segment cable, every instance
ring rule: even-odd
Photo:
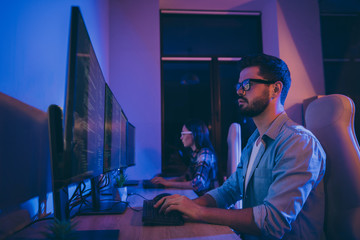
[[[56,218],[52,217],[46,217],[44,218],[40,218],[33,221],[26,225],[20,229],[15,231],[16,232],[11,233],[11,237],[12,236],[20,232],[26,228],[38,222],[48,220],[53,220]]]
[[[129,196],[135,196],[133,195],[138,196],[139,196],[144,199],[146,200],[150,200],[141,195],[137,193],[128,193],[127,199]],[[132,210],[138,212],[142,211],[144,209],[140,208],[142,209],[136,209],[132,207],[131,206],[129,202],[126,203],[128,203],[128,207]]]
[[[136,209],[132,207],[131,206],[128,202],[128,207],[132,210],[136,212],[139,212],[143,210],[142,208],[140,209]]]
[[[137,193],[128,193],[128,197],[131,196],[135,195],[138,196],[139,196],[146,200],[151,200],[149,199],[148,199],[141,195]]]

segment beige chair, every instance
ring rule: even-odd
[[[354,130],[354,123],[355,107],[353,101],[348,97],[338,94],[333,94],[319,98],[310,103],[307,108],[305,114],[305,119],[306,127],[313,132],[322,145],[327,155],[326,166],[326,173],[324,178],[325,184],[326,205],[325,206],[325,224],[324,228],[327,239],[360,239],[360,148]]]
[[[227,139],[228,146],[228,150],[227,171],[227,177],[228,177],[233,173],[235,172],[241,156],[241,128],[240,124],[236,123],[232,123],[229,128]]]
[[[229,128],[227,139],[228,146],[228,150],[227,171],[227,178],[233,173],[236,171],[237,166],[240,161],[241,153],[241,128],[240,124],[236,123],[232,123]],[[241,200],[234,204],[233,208],[239,209],[242,208],[242,202]]]

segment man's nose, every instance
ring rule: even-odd
[[[246,94],[246,90],[245,92],[241,86],[237,91],[237,94],[240,96],[244,96]]]

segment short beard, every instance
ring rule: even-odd
[[[268,91],[264,91],[263,95],[255,99],[254,100],[251,104],[247,101],[249,105],[246,107],[239,107],[239,110],[242,115],[249,117],[255,117],[259,115],[266,109],[270,102],[269,95]]]

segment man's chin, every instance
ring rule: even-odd
[[[251,110],[244,108],[240,107],[240,111],[239,111],[241,115],[245,116],[246,117],[253,117],[258,115],[259,114]]]

